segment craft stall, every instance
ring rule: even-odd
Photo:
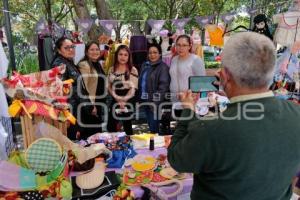
[[[12,153],[7,161],[0,161],[0,199],[46,199],[52,197],[59,199],[116,199],[120,200],[125,199],[185,199],[189,197],[192,185],[192,174],[181,174],[172,169],[167,161],[167,150],[166,148],[170,141],[170,136],[160,136],[149,134],[134,135],[130,137],[123,132],[113,133],[99,133],[89,137],[87,141],[83,141],[75,143],[68,139],[60,130],[49,124],[43,121],[34,125],[35,136],[36,140],[28,146],[25,150]],[[8,179],[13,181],[8,182]]]

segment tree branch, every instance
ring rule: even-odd
[[[63,19],[71,12],[72,12],[73,7],[70,7],[68,11],[64,14],[59,17],[56,22],[59,22]]]
[[[64,0],[62,0],[61,3],[62,5],[60,10],[54,18],[55,22],[57,20],[62,13],[65,8],[66,5],[64,4]]]
[[[26,10],[20,7],[21,8],[19,8],[21,13],[23,13],[28,16],[33,20],[36,22],[38,22],[38,19],[33,15]],[[23,16],[22,18],[24,18]]]
[[[141,2],[145,4],[145,5],[150,11],[153,10],[155,10],[148,4],[149,3],[144,0],[141,0]]]
[[[189,12],[189,13],[193,13],[197,6],[197,2],[194,2],[194,4],[192,8]],[[188,17],[187,15],[186,17]]]

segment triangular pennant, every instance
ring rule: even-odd
[[[112,32],[112,31],[118,24],[118,20],[99,20],[100,25],[107,31],[110,36]]]
[[[91,28],[93,24],[93,20],[91,19],[78,19],[75,21],[80,28],[82,32],[87,33]]]
[[[215,16],[216,15],[211,15],[209,16],[197,16],[195,17],[196,21],[200,26],[205,27],[205,25],[210,24],[208,23],[212,23],[211,22]]]
[[[230,12],[232,13],[228,13],[221,16],[222,20],[226,23],[224,24],[229,24],[234,20],[235,16],[236,13],[234,12]]]
[[[155,20],[151,19],[146,22],[151,26],[152,30],[151,33],[152,35],[156,35],[159,34],[159,33],[163,26],[165,22],[165,20]]]

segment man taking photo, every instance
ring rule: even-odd
[[[210,120],[197,119],[193,111],[195,103],[190,91],[183,93],[180,98],[184,105],[184,109],[168,149],[168,161],[177,172],[188,172],[194,174],[194,182],[191,194],[191,199],[198,200],[216,200],[220,199],[241,200],[260,200],[264,199],[275,200],[290,200],[292,192],[292,179],[300,169],[300,107],[293,103],[275,98],[272,92],[268,89],[273,78],[276,59],[275,47],[270,39],[262,35],[251,32],[236,34],[229,39],[224,48],[222,56],[222,68],[220,72],[220,83],[230,101],[226,111],[215,118]]]

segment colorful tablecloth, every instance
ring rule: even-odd
[[[170,199],[171,200],[186,200],[190,198],[190,195],[189,195],[192,189],[193,182],[193,178],[192,175],[188,175],[186,179],[182,180],[184,185],[183,190],[178,196]],[[138,154],[149,155],[150,155],[156,158],[161,154],[167,154],[167,149],[165,148],[157,148],[153,151],[151,151],[147,149],[142,149],[136,150]],[[163,190],[167,193],[171,193],[177,190],[175,185],[171,185],[169,186],[164,186],[159,188]],[[123,171],[123,169],[111,168],[106,170],[109,171],[116,171],[116,173],[122,173]],[[137,198],[141,197],[143,194],[143,190],[138,190],[141,191],[137,194],[135,194]]]

